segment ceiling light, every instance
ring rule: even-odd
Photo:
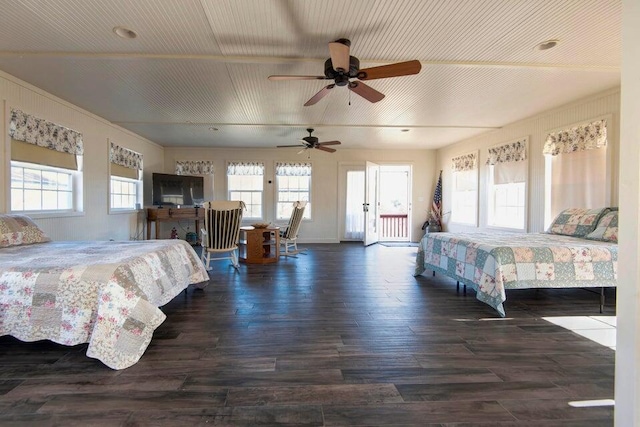
[[[118,36],[122,38],[128,39],[132,39],[137,37],[137,34],[133,31],[127,28],[121,26],[117,26],[113,28],[113,32]]]
[[[559,43],[559,39],[551,39],[540,43],[535,47],[535,50],[539,50],[541,51],[551,49],[555,47]]]

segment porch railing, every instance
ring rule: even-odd
[[[381,233],[380,238],[381,240],[388,239],[399,239],[408,238],[408,214],[380,214],[381,226]]]

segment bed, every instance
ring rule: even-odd
[[[546,233],[529,234],[517,233],[429,233],[424,236],[419,245],[414,275],[418,276],[428,269],[448,276],[476,290],[476,298],[492,307],[504,318],[505,314],[506,289],[547,288],[570,288],[615,287],[617,283],[617,211],[612,208],[604,208],[600,210],[568,209],[559,215]]]
[[[20,340],[29,342],[44,339],[66,345],[88,343],[87,356],[98,359],[113,369],[124,369],[136,363],[149,345],[154,331],[167,318],[159,307],[167,303],[190,285],[207,281],[209,277],[193,248],[183,240],[60,242],[52,242],[26,217],[0,215],[0,311],[0,335],[10,335]]]

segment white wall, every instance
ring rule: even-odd
[[[640,335],[640,256],[640,167],[640,146],[638,142],[640,135],[640,64],[640,3],[636,0],[623,0],[622,53],[622,94],[621,101],[622,115],[620,133],[620,223],[618,272],[617,305],[616,369],[615,384],[615,427],[640,426]]]
[[[303,223],[300,230],[300,242],[326,243],[339,241],[340,217],[338,210],[338,162],[359,162],[363,164],[367,160],[383,164],[403,163],[413,165],[412,224],[412,239],[417,242],[422,236],[421,225],[426,219],[427,210],[432,200],[436,177],[435,168],[435,150],[354,150],[339,148],[337,152],[331,154],[313,150],[308,160],[306,153],[298,155],[296,149],[248,149],[196,148],[165,148],[165,173],[175,173],[175,160],[209,160],[214,162],[214,186],[213,197],[218,200],[226,200],[226,164],[230,161],[259,161],[265,163],[266,180],[271,180],[272,184],[265,184],[265,220],[274,221],[275,211],[274,202],[275,196],[274,191],[275,185],[274,166],[277,161],[302,162],[312,162],[312,221]],[[161,236],[169,235],[172,224],[161,224]]]
[[[9,108],[17,108],[34,115],[81,132],[84,139],[84,212],[77,216],[50,216],[33,218],[53,240],[126,240],[136,236],[144,237],[145,216],[143,211],[134,213],[108,214],[108,140],[144,155],[144,205],[151,205],[151,173],[156,172],[175,173],[175,160],[207,159],[215,161],[215,187],[210,197],[217,199],[226,199],[226,161],[264,161],[270,178],[274,182],[273,169],[276,161],[307,161],[306,155],[297,155],[296,149],[234,149],[164,148],[68,102],[3,72],[0,72],[0,97],[5,107],[0,125],[0,134],[4,135],[0,152],[0,212],[9,212],[9,199],[8,194],[10,157],[7,124]],[[422,236],[421,227],[430,204],[435,184],[435,150],[358,150],[340,149],[335,154],[313,151],[310,160],[313,165],[313,220],[301,229],[301,242],[339,242],[338,190],[338,162],[363,162],[369,160],[383,164],[404,163],[413,165],[412,224],[412,238],[417,242]],[[161,237],[168,238],[173,223],[161,223]],[[266,200],[273,201],[273,185],[266,187]],[[272,221],[275,209],[271,203],[267,208],[267,220]],[[194,224],[184,222],[184,228]]]
[[[566,128],[592,119],[609,118],[607,126],[608,136],[608,155],[611,167],[611,180],[609,184],[610,206],[618,206],[618,150],[620,115],[620,87],[609,90],[527,119],[507,125],[501,128],[438,150],[437,155],[438,169],[443,169],[443,212],[449,212],[451,208],[452,174],[451,169],[451,158],[474,151],[479,151],[479,228],[450,223],[449,216],[445,216],[446,231],[472,231],[486,228],[487,220],[487,176],[488,168],[485,164],[487,157],[487,148],[503,143],[507,143],[529,135],[528,158],[528,208],[527,212],[528,232],[544,232],[544,185],[545,161],[542,151],[547,135],[551,132]]]
[[[8,186],[10,159],[7,124],[9,109],[16,108],[38,117],[70,128],[82,133],[84,141],[84,171],[83,175],[84,191],[84,213],[78,216],[60,217],[34,218],[40,227],[54,240],[128,240],[141,231],[143,213],[108,214],[108,139],[122,146],[144,154],[144,180],[150,185],[145,185],[145,201],[150,200],[151,188],[151,171],[162,171],[164,161],[163,148],[156,144],[108,122],[101,118],[7,74],[0,71],[0,97],[5,107],[0,125],[0,135],[4,135],[1,143],[3,148],[0,152],[0,164],[2,168],[0,175],[0,212],[9,212]]]

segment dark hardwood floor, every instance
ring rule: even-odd
[[[224,262],[215,262],[210,284],[204,291],[190,288],[162,309],[168,315],[138,364],[118,372],[85,355],[86,345],[67,347],[48,342],[24,343],[10,337],[0,337],[0,425],[126,426],[147,425],[191,426],[196,425],[329,425],[512,426],[612,426],[613,407],[573,408],[568,401],[613,398],[614,351],[541,319],[545,315],[598,315],[598,295],[582,290],[537,290],[508,291],[507,319],[501,320],[491,308],[475,299],[475,292],[456,293],[455,281],[439,276],[412,277],[416,247],[366,247],[356,244],[330,245],[307,245],[309,254],[283,260],[274,265],[242,265],[237,273]],[[615,315],[615,299],[610,289],[604,315]]]

